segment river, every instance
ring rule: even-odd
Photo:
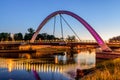
[[[45,57],[29,58],[31,57],[26,58],[22,57],[23,58],[6,58],[1,57],[0,60],[0,80],[74,80],[76,76],[76,70],[84,70],[92,68],[94,68],[96,63],[96,59],[95,50],[93,49],[89,50],[85,49],[81,50],[71,51],[65,51],[61,53],[57,53],[49,56],[45,55],[43,56]]]

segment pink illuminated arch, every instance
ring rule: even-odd
[[[79,16],[69,11],[59,10],[61,11],[58,11],[54,12],[46,17],[38,27],[38,28],[32,37],[31,42],[35,42],[34,41],[36,38],[38,34],[41,29],[50,19],[58,14],[66,14],[71,16],[76,19],[82,24],[84,25],[84,26],[91,34],[95,39],[101,48],[102,50],[107,51],[111,51],[111,49],[106,45],[102,39],[94,29],[83,19]]]

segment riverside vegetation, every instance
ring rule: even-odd
[[[120,58],[117,58],[117,59],[105,61],[106,62],[99,63],[96,65],[96,69],[92,72],[81,79],[82,80],[120,80]]]

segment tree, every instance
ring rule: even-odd
[[[0,32],[0,41],[7,41],[12,40],[10,36],[10,33],[6,33],[2,32],[1,34]]]
[[[36,40],[40,40],[38,39],[45,40],[51,40],[56,39],[54,35],[50,35],[46,33],[41,33],[43,34],[38,34]]]
[[[48,34],[47,33],[43,33],[40,35],[42,35],[44,40],[48,40],[47,39]]]
[[[32,37],[34,33],[34,29],[32,28],[28,28],[28,32],[30,33],[25,33],[24,40],[30,40]]]
[[[43,34],[38,34],[36,38],[36,40],[40,40],[38,39],[45,40],[50,40],[55,39],[55,36],[54,35],[50,35],[46,33],[41,33]],[[30,40],[32,37],[34,33],[35,33],[33,28],[28,28],[28,33],[25,34],[24,39],[25,40]]]
[[[36,40],[44,40],[44,37],[40,34],[38,34],[36,38]]]
[[[15,34],[14,35],[14,39],[17,40],[23,40],[23,36],[22,33],[17,33]]]
[[[47,39],[50,40],[51,40],[55,39],[54,35],[47,35]]]
[[[32,35],[28,33],[25,33],[24,40],[30,40],[32,37]]]
[[[109,42],[114,42],[119,41],[120,43],[120,36],[115,36],[117,37],[113,37],[109,39]]]
[[[32,28],[28,28],[29,35],[30,34],[34,34],[34,31],[36,31]]]
[[[65,39],[68,40],[76,40],[75,36],[74,35],[72,36],[67,35],[69,36]]]

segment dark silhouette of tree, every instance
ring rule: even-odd
[[[23,40],[23,34],[21,33],[18,33],[14,34],[14,40]]]
[[[30,40],[32,38],[33,34],[25,33],[24,40]]]
[[[1,34],[0,32],[0,41],[7,41],[12,40],[10,36],[10,33],[6,33],[2,32]]]
[[[36,38],[36,40],[44,40],[44,37],[40,34],[38,34]]]
[[[48,34],[47,33],[43,33],[40,35],[42,35],[44,40],[48,40],[47,39]]]
[[[34,34],[34,31],[36,31],[32,28],[28,28],[29,35],[30,34]]]
[[[109,42],[120,42],[120,36],[115,36],[117,37],[113,37],[109,39]]]
[[[6,33],[4,32],[0,33],[0,41],[4,41],[13,40],[26,40],[24,41],[29,40],[31,40],[32,37],[35,32],[33,31],[36,31],[32,28],[29,28],[27,29],[28,33],[25,33],[24,37],[23,34],[19,32],[20,33],[15,33],[15,34],[11,36],[11,34],[10,33]],[[40,33],[42,34],[38,34],[36,40],[60,40],[60,38],[58,38],[53,35],[52,35],[45,33]],[[73,36],[68,38],[71,39],[73,40],[75,37]]]
[[[69,36],[65,39],[68,40],[76,40],[75,36],[71,36],[67,35]]]
[[[51,40],[55,39],[54,35],[47,35],[47,39],[50,40]]]
[[[54,35],[50,35],[46,33],[41,33],[43,34],[38,34],[37,38],[35,39],[40,40],[38,39],[45,40],[51,40],[55,39],[55,36]]]
[[[28,28],[28,32],[30,33],[25,33],[24,40],[30,40],[31,39],[33,35],[35,30],[32,28]]]

